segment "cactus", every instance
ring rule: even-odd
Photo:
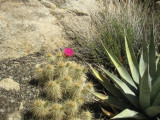
[[[68,56],[69,58],[72,54],[70,49],[69,53],[65,54],[61,52],[58,52],[54,57],[51,53],[47,54],[45,62],[38,65],[36,69],[36,76],[40,84],[44,84],[41,86],[43,87],[43,91],[46,95],[46,100],[42,100],[38,99],[33,102],[31,110],[32,110],[34,115],[38,120],[47,118],[49,120],[85,120],[83,119],[89,120],[93,119],[92,114],[85,117],[86,116],[81,114],[84,114],[84,108],[83,104],[87,102],[93,101],[93,96],[90,92],[90,91],[94,92],[95,90],[92,82],[87,82],[87,78],[86,74],[87,70],[85,66],[75,63],[77,62],[72,61],[68,61]]]
[[[67,116],[68,120],[69,119],[73,117],[77,114],[79,107],[77,102],[72,100],[69,100],[64,103],[65,109],[66,111],[65,112]]]
[[[88,110],[84,111],[83,111],[81,115],[83,119],[84,120],[92,120],[93,118],[93,114]]]
[[[57,100],[62,98],[62,93],[61,86],[55,81],[47,81],[49,82],[45,83],[44,91],[45,91],[47,96],[55,101],[57,101]]]
[[[39,99],[34,101],[33,100],[33,104],[31,110],[32,108],[32,111],[36,118],[44,118],[48,116],[49,115],[49,111],[48,102],[44,100]]]
[[[62,104],[56,103],[54,103],[51,108],[51,113],[50,113],[52,118],[54,118],[54,120],[62,120],[64,115],[64,112]]]

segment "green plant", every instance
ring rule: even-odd
[[[46,61],[36,66],[36,76],[38,81],[43,88],[43,92],[45,93],[45,100],[43,99],[34,100],[32,105],[31,106],[31,110],[33,113],[34,117],[38,120],[42,119],[49,120],[76,120],[83,119],[83,117],[85,117],[80,115],[83,114],[84,103],[90,102],[93,101],[93,97],[95,97],[89,92],[95,92],[94,87],[92,83],[91,82],[87,82],[87,78],[86,74],[87,70],[84,65],[77,64],[77,63],[73,61],[68,61],[69,57],[73,55],[73,54],[70,48],[69,51],[64,54],[64,53],[60,52],[55,56],[53,56],[50,52],[46,57]],[[86,116],[87,120],[93,120],[93,114],[89,114],[89,111]]]
[[[140,59],[139,66],[132,48],[126,36],[125,37],[125,45],[127,57],[131,74],[131,76],[116,57],[109,49],[104,46],[105,50],[107,53],[109,57],[115,66],[118,72],[121,77],[121,79],[118,78],[118,77],[101,67],[99,67],[111,80],[114,84],[112,84],[100,74],[97,70],[90,66],[94,74],[99,80],[102,84],[113,96],[106,96],[100,93],[94,93],[96,96],[103,100],[107,103],[112,105],[121,110],[123,111],[111,119],[129,118],[140,119],[144,119],[146,120],[151,118],[152,119],[157,116],[160,112],[160,63],[158,53],[156,54],[153,29],[152,28],[150,43],[150,44],[147,50],[145,39],[144,40]]]
[[[156,41],[160,38],[159,23],[159,11],[157,15],[157,13],[149,7],[149,3],[146,3],[147,0],[143,3],[136,4],[135,0],[127,0],[126,3],[120,2],[118,0],[113,3],[111,2],[115,0],[110,0],[110,3],[106,3],[105,1],[104,6],[102,10],[99,14],[95,16],[93,14],[92,19],[92,28],[91,32],[88,33],[86,37],[81,35],[83,34],[75,33],[76,41],[79,46],[78,47],[81,54],[79,55],[80,57],[88,62],[94,63],[98,63],[103,65],[106,67],[113,67],[110,63],[110,61],[101,43],[101,41],[102,41],[104,45],[112,51],[123,64],[125,66],[127,66],[127,64],[125,52],[125,40],[123,36],[124,34],[124,30],[122,29],[126,28],[126,31],[129,37],[129,41],[133,46],[137,59],[139,56],[139,50],[142,43],[143,31],[145,28],[146,38],[150,38],[150,26],[154,19],[155,25],[155,35],[158,37],[155,37]],[[154,17],[152,20],[152,13]]]

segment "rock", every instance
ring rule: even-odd
[[[16,111],[12,113],[7,115],[7,120],[22,120],[22,119],[20,111]]]
[[[99,1],[95,0],[68,0],[67,2],[61,5],[59,9],[51,10],[51,13],[58,18],[61,23],[63,26],[67,35],[72,38],[73,38],[75,33],[78,34],[80,34],[82,36],[86,36],[90,35],[90,33],[93,28],[92,20],[91,17],[95,16],[101,9],[102,5]]]
[[[68,40],[69,37],[74,36],[74,32],[79,33],[83,35],[89,35],[90,29],[92,29],[91,16],[95,15],[101,10],[102,6],[98,0],[5,0],[1,0],[0,3],[0,61],[10,58],[17,58],[25,56],[42,50],[46,50],[48,52],[67,46],[73,42]]]
[[[20,109],[15,111],[15,112],[8,114],[7,115],[7,120],[22,120],[21,112],[23,109],[23,103],[22,101],[19,108]]]
[[[6,1],[0,2],[0,61],[5,59],[12,58],[18,58],[41,50],[52,51],[60,48],[64,46],[63,42],[67,46],[69,42],[66,39],[65,34],[63,29],[59,23],[58,19],[50,13],[50,9],[55,9],[55,5],[43,0],[42,3],[38,0],[8,0]]]
[[[41,3],[48,8],[55,9],[57,8],[55,4],[47,1],[45,0],[41,0]]]
[[[20,90],[20,86],[19,83],[15,82],[14,80],[10,78],[7,78],[0,81],[0,88],[2,88],[8,91],[11,90],[19,91]]]

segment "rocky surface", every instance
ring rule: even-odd
[[[39,93],[39,89],[36,85],[32,85],[32,82],[29,82],[34,79],[34,73],[35,65],[38,63],[43,61],[44,59],[44,55],[41,51],[41,53],[36,53],[32,55],[27,56],[17,59],[11,59],[5,60],[0,62],[0,75],[1,79],[3,79],[7,77],[11,77],[13,78],[15,82],[19,83],[21,89],[19,91],[13,90],[7,90],[3,88],[0,88],[0,120],[6,120],[8,117],[8,119],[14,116],[14,117],[19,115],[17,115],[18,113],[16,112],[15,114],[15,111],[19,111],[20,109],[20,105],[21,107],[23,103],[24,110],[26,110],[29,104],[34,98],[38,97]]]
[[[77,32],[84,35],[88,34],[90,28],[92,27],[91,22],[91,14],[93,15],[97,13],[100,9],[100,4],[99,0],[0,0],[0,120],[18,120],[25,119],[25,120],[29,119],[22,115],[28,110],[29,103],[34,99],[38,97],[40,89],[34,82],[34,73],[35,65],[42,62],[45,58],[45,52],[52,52],[61,48],[66,47],[72,43],[71,39],[76,31]]]
[[[66,47],[71,42],[67,40],[66,32],[71,36],[73,31],[76,31],[83,34],[87,34],[88,31],[91,26],[91,21],[90,15],[96,13],[100,10],[100,6],[98,1],[94,0],[66,0],[64,1],[60,0],[58,3],[58,0],[5,0],[7,1],[1,0],[0,3],[0,61],[5,59],[12,58],[18,58],[41,50],[52,51],[63,46],[65,43]]]

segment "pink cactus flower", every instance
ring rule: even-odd
[[[65,53],[66,57],[70,57],[74,55],[74,51],[70,48],[65,48],[64,51],[64,55]]]

